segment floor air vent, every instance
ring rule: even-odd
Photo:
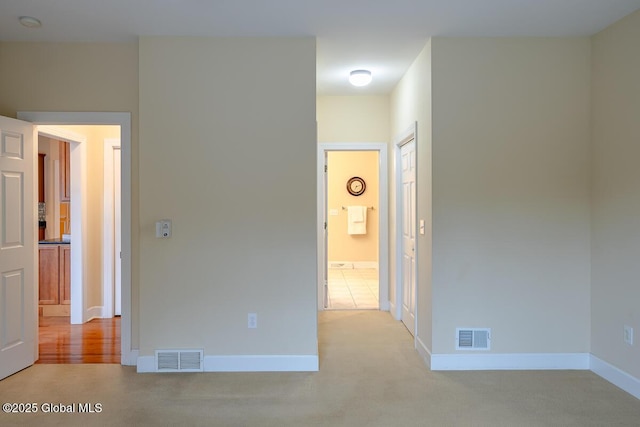
[[[456,328],[456,350],[490,350],[491,336],[491,328]]]
[[[156,372],[203,372],[203,350],[156,350]]]

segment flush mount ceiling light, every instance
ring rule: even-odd
[[[20,24],[26,27],[31,28],[40,28],[42,25],[41,21],[36,18],[28,16],[20,16],[19,19]]]
[[[360,87],[368,85],[372,80],[372,76],[371,71],[367,70],[355,70],[350,72],[349,81],[352,85]]]

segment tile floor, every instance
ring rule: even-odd
[[[379,309],[379,284],[378,280],[379,274],[377,269],[330,269],[328,271],[328,309]]]

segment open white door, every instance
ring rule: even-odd
[[[114,226],[115,234],[114,238],[115,246],[114,256],[115,262],[115,286],[114,284],[115,292],[115,315],[120,316],[122,312],[121,303],[121,253],[122,249],[121,240],[121,154],[120,146],[113,150],[114,160],[114,170],[113,174],[114,180]]]
[[[114,299],[115,315],[119,317],[122,313],[122,283],[121,279],[122,259],[119,254],[122,252],[122,236],[120,235],[121,225],[121,218],[120,214],[121,210],[120,203],[120,199],[121,195],[120,190],[121,186],[120,179],[120,144],[118,147],[114,147],[113,152],[113,215],[114,245],[113,258],[115,262],[114,285]]]
[[[34,151],[35,127],[30,123],[4,117],[0,117],[0,380],[33,364],[37,358],[37,274],[35,269],[37,256],[36,237],[36,180],[34,176],[36,169],[36,157]]]
[[[401,271],[402,279],[402,321],[413,336],[415,332],[416,283],[415,249],[416,245],[416,157],[415,140],[411,140],[402,146],[400,150],[401,161],[402,185],[402,257]]]
[[[323,306],[325,309],[329,306],[328,273],[328,221],[327,214],[328,204],[327,200],[328,196],[327,191],[327,183],[328,171],[327,153],[325,150],[324,155],[324,163],[323,186],[323,206],[322,206],[324,230],[323,235],[324,242],[323,247],[323,252],[322,256],[323,262],[321,267],[324,281],[323,283],[324,295]]]
[[[121,240],[121,146],[120,139],[108,138],[104,140],[104,229],[103,240],[104,244],[103,251],[104,256],[103,269],[104,274],[103,287],[103,300],[104,304],[103,317],[109,318],[122,315],[121,270],[121,253],[122,249]]]

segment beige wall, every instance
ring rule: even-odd
[[[15,117],[18,111],[115,111],[132,113],[132,226],[131,234],[132,242],[132,344],[135,349],[138,345],[138,220],[138,43],[38,43],[0,42],[0,110],[0,114]]]
[[[317,104],[318,142],[387,142],[389,137],[389,97],[385,95],[376,95],[374,96],[317,96]]]
[[[86,167],[87,175],[85,201],[84,201],[87,212],[86,233],[86,262],[85,269],[86,284],[84,297],[88,307],[103,305],[103,296],[102,292],[103,280],[103,249],[104,243],[103,239],[104,215],[104,138],[120,138],[120,126],[58,126],[57,127],[85,136],[87,147]]]
[[[432,211],[432,169],[431,158],[432,154],[431,87],[432,45],[430,39],[400,82],[394,89],[391,96],[391,136],[393,141],[391,149],[395,151],[395,144],[399,135],[415,123],[417,123],[417,142],[416,146],[417,164],[417,220],[425,220],[425,235],[417,235],[417,251],[416,260],[418,272],[417,294],[418,320],[416,335],[421,344],[431,351],[433,326],[432,319]],[[396,254],[396,219],[392,208],[390,219],[390,254]],[[390,179],[391,199],[393,204],[398,197],[395,193],[396,180],[393,172]],[[396,282],[397,267],[393,261],[390,266],[391,284]],[[393,305],[398,304],[393,284],[390,290],[390,299]],[[392,165],[390,170],[395,171],[395,154],[389,158]]]
[[[328,153],[327,159],[328,169],[327,179],[328,225],[328,261],[357,261],[378,262],[378,248],[379,232],[378,228],[379,208],[378,196],[379,192],[379,179],[378,174],[379,164],[377,151],[333,151]],[[366,206],[375,208],[367,210],[367,233],[363,235],[348,235],[348,211],[341,209],[352,205]],[[355,196],[349,194],[346,188],[347,181],[354,176],[362,177],[366,184],[366,190],[361,196]],[[338,215],[331,215],[332,210]]]
[[[432,40],[433,89],[433,353],[454,353],[455,327],[492,327],[492,353],[582,353],[590,350],[590,197],[589,190],[590,42],[589,38],[555,39],[454,39],[442,38]]]
[[[140,265],[141,355],[151,356],[156,348],[203,348],[206,355],[317,355],[316,272],[316,180],[315,41],[311,38],[237,39],[150,37],[140,39]],[[165,218],[173,220],[173,236],[167,240],[155,239],[155,221]],[[248,312],[258,313],[258,329],[246,329]]]
[[[639,84],[640,68],[640,12],[636,12],[593,37],[592,134],[593,176],[592,183],[592,313],[591,332],[592,354],[636,377],[640,379],[640,309],[638,305],[640,296],[638,255],[640,251],[640,172],[640,88]],[[623,343],[623,325],[633,326],[635,334],[634,346]]]
[[[0,114],[16,117],[16,111],[132,111],[132,217],[133,317],[132,340],[135,348],[140,340],[139,327],[143,329],[142,355],[149,355],[158,347],[198,346],[210,354],[316,354],[315,213],[315,194],[308,191],[315,183],[315,52],[313,39],[218,40],[210,39],[143,39],[140,51],[138,44],[88,44],[0,43]],[[153,237],[155,220],[167,217],[174,219],[174,235],[170,241],[158,241]],[[138,159],[138,92],[144,100],[144,116],[145,161]],[[249,311],[258,313],[259,330],[247,331],[246,316]],[[139,249],[138,230],[141,225],[145,248]],[[290,69],[305,70],[299,78],[291,74]],[[145,289],[144,304],[138,297],[139,288]],[[296,158],[297,162],[283,162],[287,158]],[[203,314],[207,332],[203,337]],[[230,334],[241,338],[228,341]]]

